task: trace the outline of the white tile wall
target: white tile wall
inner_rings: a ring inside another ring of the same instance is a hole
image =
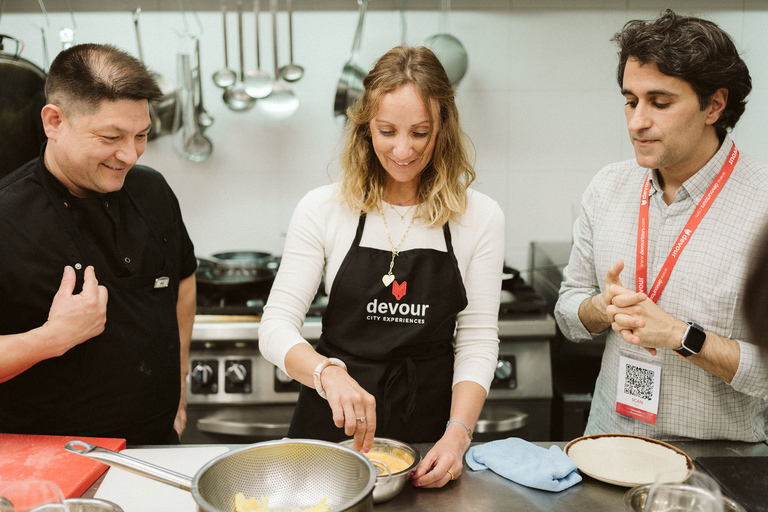
[[[609,38],[627,21],[638,17],[651,18],[666,6],[710,18],[730,32],[750,67],[754,88],[747,111],[734,135],[742,151],[768,162],[768,43],[766,2],[717,0],[660,1],[616,0],[513,0],[488,11],[454,10],[450,17],[450,31],[464,43],[469,55],[469,71],[457,91],[463,126],[477,147],[477,188],[498,200],[507,214],[507,263],[525,269],[530,241],[568,240],[583,189],[604,164],[634,156],[626,135],[622,100],[615,79],[616,51]],[[207,162],[193,163],[178,158],[171,148],[171,136],[152,141],[140,162],[162,171],[179,197],[188,227],[200,255],[231,249],[257,249],[280,253],[292,208],[305,192],[334,178],[343,125],[332,113],[335,88],[352,43],[358,13],[352,11],[301,11],[294,14],[294,61],[305,68],[305,78],[291,86],[301,101],[298,112],[285,122],[267,120],[255,109],[246,113],[230,112],[209,77],[223,65],[221,16],[217,11],[200,13],[205,106],[216,122],[206,133],[214,142],[214,153]],[[188,50],[181,14],[170,12],[144,12],[140,18],[145,59],[150,67],[176,81],[176,52]],[[110,42],[135,53],[136,49],[131,12],[76,14],[78,42]],[[364,68],[401,40],[400,17],[397,11],[371,11],[366,18],[360,60]],[[27,43],[23,56],[42,66],[41,14],[6,14],[0,21],[0,31],[21,38]],[[438,12],[421,10],[407,13],[407,42],[415,45],[438,30]],[[273,70],[271,21],[262,0],[262,68]],[[51,59],[59,49],[57,30],[72,25],[67,13],[51,13],[47,39]],[[245,13],[245,70],[255,67],[253,14]],[[229,11],[229,65],[238,65],[236,15]],[[287,63],[287,16],[280,12],[278,27],[280,65]],[[188,13],[187,24],[197,33],[197,19]]]

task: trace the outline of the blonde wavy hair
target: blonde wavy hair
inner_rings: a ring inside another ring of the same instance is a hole
[[[436,138],[432,159],[419,176],[418,195],[418,215],[434,226],[441,226],[450,220],[457,220],[467,210],[467,190],[476,177],[473,167],[474,147],[460,125],[454,90],[444,69],[435,54],[426,47],[397,46],[383,55],[364,79],[362,96],[347,110],[348,120],[346,126],[347,139],[340,155],[341,169],[339,180],[342,200],[354,210],[368,213],[378,209],[385,197],[387,174],[374,151],[369,124],[377,113],[381,97],[409,83],[419,92],[429,116],[429,136],[425,148],[430,144],[432,137]],[[439,119],[435,119],[433,104],[437,105]]]

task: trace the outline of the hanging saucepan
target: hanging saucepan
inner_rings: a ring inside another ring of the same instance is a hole
[[[448,17],[450,9],[450,0],[442,0],[441,15],[438,34],[428,37],[422,44],[431,49],[439,59],[445,70],[454,88],[456,87],[465,75],[468,67],[468,57],[466,49],[460,41],[454,36],[449,33],[448,24]]]
[[[236,449],[218,456],[206,464],[191,478],[125,455],[91,445],[82,441],[73,441],[66,444],[66,450],[191,492],[199,512],[220,512],[233,510],[234,495],[241,493],[250,498],[267,497],[270,509],[289,510],[304,509],[315,506],[324,499],[333,512],[370,512],[373,508],[373,491],[376,484],[377,473],[373,465],[363,454],[337,444],[324,441],[304,439],[285,439],[259,443]]]
[[[177,93],[176,88],[172,81],[159,73],[153,72],[153,75],[162,93],[161,97],[150,104],[149,109],[152,126],[147,138],[151,140],[163,135],[173,133],[179,127],[174,125],[174,117],[176,109],[177,97]],[[139,60],[144,63],[142,47],[139,26],[139,15],[142,9],[138,8],[133,13],[133,17],[137,46]]]
[[[46,74],[40,67],[20,56],[24,46],[23,42],[8,35],[0,34],[0,179],[25,163],[39,155],[41,146],[46,139],[41,118],[41,110],[46,105],[45,90]],[[8,40],[16,43],[15,53],[3,53],[4,46]]]
[[[362,93],[363,89],[363,80],[366,75],[365,71],[358,66],[358,58],[362,36],[364,19],[367,8],[368,0],[357,0],[359,7],[358,25],[356,30],[350,55],[342,70],[342,74],[337,85],[334,103],[334,115],[339,116],[346,115],[347,110],[359,97]]]

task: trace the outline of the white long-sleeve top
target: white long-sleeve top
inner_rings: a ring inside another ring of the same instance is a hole
[[[301,337],[300,330],[324,274],[325,278],[325,292],[330,295],[336,274],[354,239],[360,215],[342,203],[337,195],[337,185],[327,185],[309,192],[298,204],[289,225],[281,263],[264,310],[259,330],[259,348],[264,357],[285,372],[285,355],[295,345],[308,342]],[[467,294],[468,306],[458,314],[454,346],[455,355],[453,384],[463,381],[475,382],[489,390],[498,356],[498,315],[504,252],[504,215],[498,204],[486,195],[470,189],[467,210],[458,222],[449,222],[454,252]],[[431,227],[419,219],[415,219],[401,245],[399,251],[421,248],[447,251],[442,228]],[[380,211],[368,213],[360,246],[388,251],[392,250]],[[416,208],[386,205],[382,208],[393,244],[398,245],[406,230]],[[389,268],[376,269],[383,276]],[[397,275],[397,261],[393,271]]]

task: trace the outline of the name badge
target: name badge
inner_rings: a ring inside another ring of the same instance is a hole
[[[154,287],[155,289],[160,288],[165,288],[169,286],[170,279],[166,276],[164,276],[156,279],[154,283]]]
[[[660,362],[653,362],[641,359],[642,355],[628,351],[625,355],[620,355],[618,372],[616,412],[623,415],[652,425],[656,425],[658,410],[662,367]]]

